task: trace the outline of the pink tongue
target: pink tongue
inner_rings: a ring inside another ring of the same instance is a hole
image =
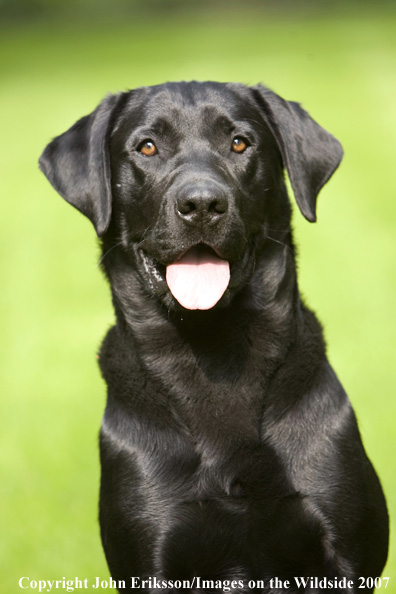
[[[171,292],[176,299],[184,308],[192,310],[206,310],[212,308],[221,298],[227,288],[230,278],[229,262],[218,257],[211,248],[191,248],[184,256],[174,263],[167,266],[166,273],[166,281]]]

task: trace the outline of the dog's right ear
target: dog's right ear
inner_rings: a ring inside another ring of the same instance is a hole
[[[102,101],[95,111],[79,120],[67,131],[53,140],[45,149],[39,160],[39,166],[52,185],[62,197],[90,219],[94,226],[99,237],[104,234],[110,224],[112,203],[110,162],[108,144],[111,127],[115,114],[126,94],[121,93],[117,95],[110,95]]]

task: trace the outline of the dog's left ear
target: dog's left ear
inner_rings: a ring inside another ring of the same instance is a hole
[[[102,101],[95,111],[79,120],[67,131],[53,140],[45,149],[39,160],[39,166],[52,185],[62,197],[90,219],[94,226],[99,237],[103,235],[110,223],[112,202],[110,171],[110,163],[108,143],[112,117],[124,93],[117,95],[110,95]]]
[[[311,222],[316,222],[316,204],[318,193],[334,172],[340,163],[343,155],[343,150],[340,143],[328,132],[318,125],[298,103],[286,101],[265,87],[257,86],[252,89],[256,99],[264,113],[268,124],[276,140],[283,159],[284,165],[287,170],[293,191],[300,210],[307,220]]]

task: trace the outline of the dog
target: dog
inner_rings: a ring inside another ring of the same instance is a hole
[[[291,208],[283,176],[286,169],[298,207],[308,221],[315,222],[317,195],[341,162],[343,153],[340,143],[314,121],[298,103],[286,101],[264,86],[248,87],[242,84],[192,81],[145,87],[107,96],[94,111],[48,144],[40,159],[40,168],[60,195],[90,219],[100,239],[103,253],[101,263],[111,288],[116,320],[100,348],[100,368],[109,390],[100,436],[101,467],[100,508],[101,535],[108,566],[120,592],[137,586],[142,591],[204,591],[319,592],[322,588],[345,592],[372,591],[387,559],[388,515],[380,483],[364,451],[351,404],[328,361],[321,326],[299,295],[291,223]]]

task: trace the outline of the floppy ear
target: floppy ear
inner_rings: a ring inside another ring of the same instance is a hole
[[[311,222],[316,222],[316,202],[319,191],[329,179],[339,165],[343,155],[343,150],[340,143],[334,137],[315,122],[297,103],[286,101],[265,87],[259,86],[252,89],[256,99],[265,113],[267,122],[275,138],[281,153],[284,165],[287,170],[296,200],[301,211],[305,218]]]
[[[111,127],[112,117],[123,94],[119,95],[110,95],[104,99],[94,112],[78,121],[67,131],[53,140],[45,149],[39,160],[39,166],[52,185],[62,197],[90,219],[94,226],[99,237],[108,229],[111,217],[111,194],[110,163],[108,147],[109,134]]]

